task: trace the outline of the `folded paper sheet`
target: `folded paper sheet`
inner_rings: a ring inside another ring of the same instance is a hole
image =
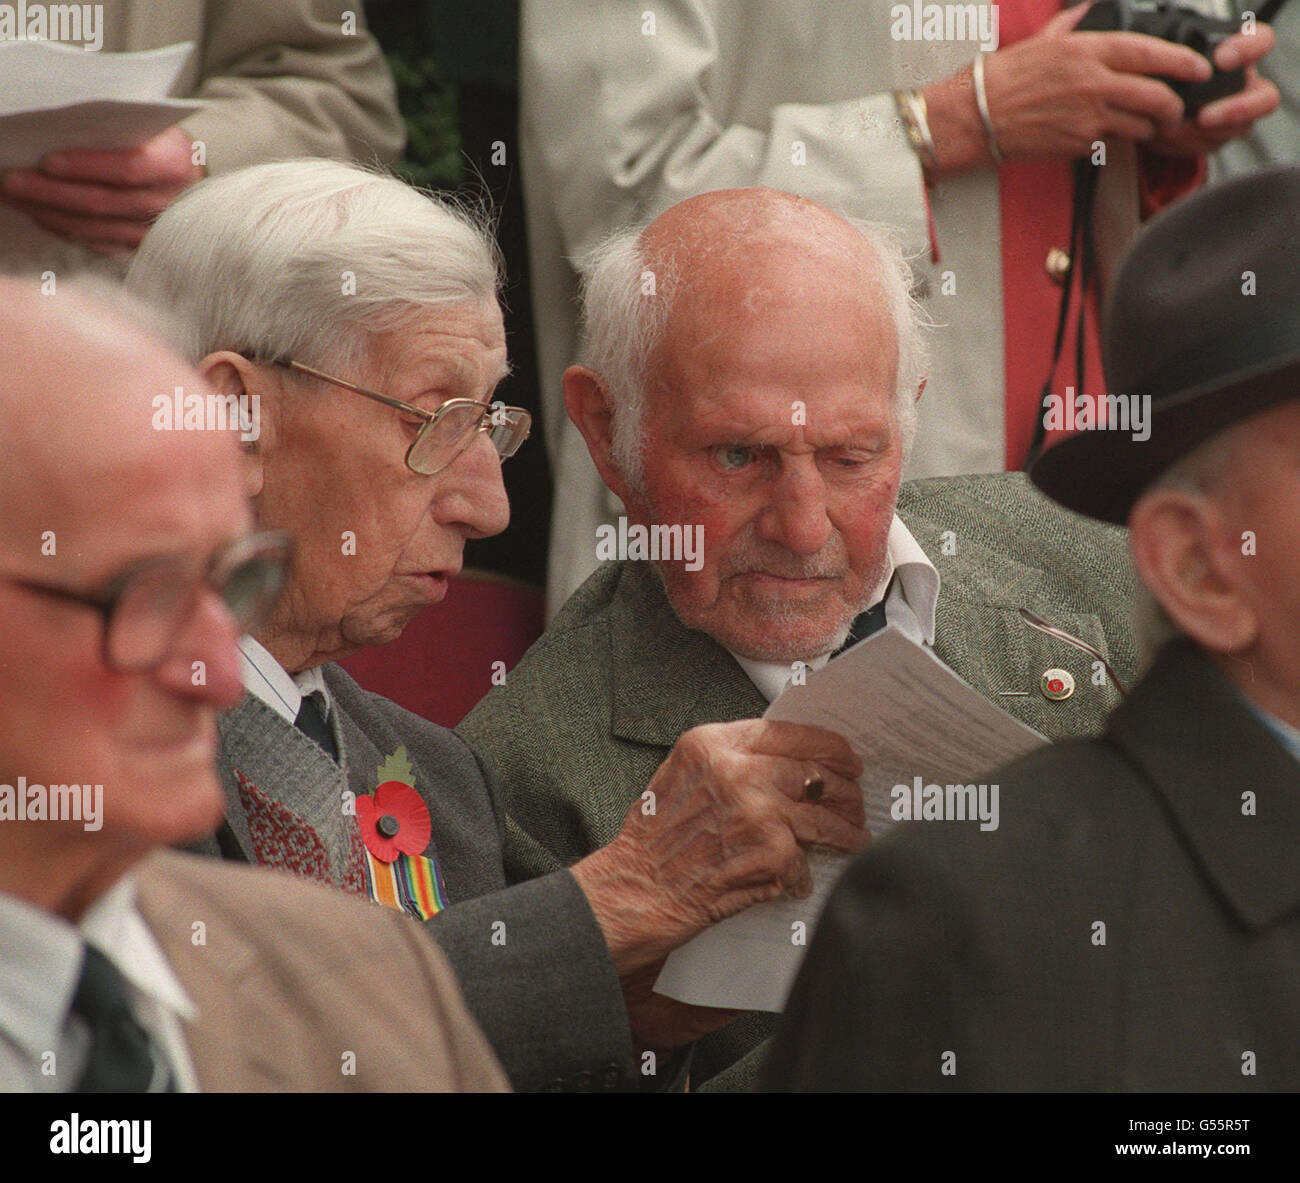
[[[0,42],[0,168],[32,168],[49,152],[71,148],[124,148],[150,138],[206,105],[201,101],[168,97],[193,47],[192,41],[150,51],[115,54],[93,53],[54,43],[35,41]]]

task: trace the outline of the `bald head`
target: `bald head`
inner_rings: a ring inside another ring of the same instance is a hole
[[[750,188],[715,191],[684,200],[665,211],[640,232],[639,241],[645,262],[652,270],[689,275],[693,284],[716,276],[745,271],[772,272],[801,259],[832,267],[834,281],[849,277],[876,288],[883,262],[874,243],[859,226],[811,200],[772,189]]]
[[[8,434],[6,462],[0,469],[0,713],[0,795],[25,782],[27,794],[51,794],[38,814],[29,800],[26,823],[0,825],[0,889],[72,918],[150,847],[187,841],[212,830],[220,819],[222,795],[215,773],[216,712],[240,696],[234,620],[212,592],[188,594],[219,553],[250,530],[251,517],[243,491],[236,434],[194,421],[166,431],[155,410],[160,399],[172,404],[178,387],[193,396],[206,390],[200,377],[136,320],[85,294],[40,295],[35,283],[0,279],[0,336],[7,344],[6,365],[0,373],[0,417]],[[110,611],[124,652],[161,651],[159,664],[141,672],[107,655],[106,622]],[[81,787],[78,812],[56,814],[54,785]]]
[[[616,233],[583,263],[584,364],[603,377],[614,406],[613,449],[615,463],[633,484],[640,484],[640,440],[649,383],[646,377],[658,351],[692,335],[724,332],[755,314],[784,308],[815,323],[828,313],[849,312],[881,325],[873,334],[888,334],[899,425],[906,452],[915,429],[915,400],[927,366],[916,306],[909,296],[910,271],[890,233],[882,227],[848,219],[806,198],[766,188],[718,190],[676,203],[642,229]]]
[[[0,527],[0,546],[9,553],[31,547],[33,536],[49,530],[65,530],[69,542],[88,530],[102,530],[110,503],[125,512],[170,472],[189,469],[216,483],[237,476],[238,448],[232,432],[154,430],[155,400],[161,397],[173,405],[177,386],[196,394],[206,390],[197,374],[141,323],[148,310],[129,316],[110,308],[103,298],[66,289],[53,296],[41,296],[33,283],[0,278],[0,332],[8,343],[7,364],[0,373],[0,411],[9,437],[8,462],[0,470],[0,501],[7,509]],[[135,306],[114,290],[104,294]]]
[[[908,291],[908,267],[886,233],[850,222],[812,201],[765,188],[708,193],[679,203],[643,229],[612,239],[594,258],[584,289],[588,362],[565,373],[566,406],[604,480],[638,525],[692,528],[703,549],[689,563],[662,559],[657,566],[677,617],[744,658],[780,662],[815,659],[841,643],[854,616],[879,596],[902,461],[910,442],[924,361]]]

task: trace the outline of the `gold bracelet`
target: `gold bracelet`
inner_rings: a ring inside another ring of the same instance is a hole
[[[925,97],[920,91],[895,90],[893,94],[897,110],[909,143],[920,158],[927,172],[938,172],[938,163],[934,144],[928,124]]]

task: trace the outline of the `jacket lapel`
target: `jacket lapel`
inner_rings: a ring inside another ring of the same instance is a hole
[[[658,576],[648,563],[627,563],[611,606],[609,633],[612,705],[611,729],[617,738],[670,749],[684,731],[702,724],[757,717],[766,709],[766,700],[727,651],[702,632],[686,628],[673,612]]]
[[[292,1084],[270,1050],[282,1043],[276,1016],[268,1012],[261,1000],[275,994],[263,980],[265,971],[237,926],[228,923],[223,912],[195,899],[167,873],[152,866],[138,877],[139,908],[198,1012],[194,1020],[185,1025],[185,1036],[201,1089],[207,1092],[284,1090]],[[204,919],[203,946],[194,945],[194,917]]]
[[[1190,849],[1242,922],[1253,928],[1264,928],[1300,906],[1300,875],[1297,871],[1297,853],[1300,849],[1300,764],[1255,715],[1222,673],[1187,641],[1176,641],[1165,650],[1138,689],[1112,719],[1109,737],[1142,769],[1168,805]]]
[[[1007,713],[1052,739],[1101,734],[1107,715],[1122,699],[1090,654],[1028,626],[1019,613],[1022,607],[1094,647],[1116,665],[1099,615],[1069,607],[1044,588],[1044,572],[964,539],[956,555],[944,555],[941,541],[926,524],[906,522],[940,573],[941,583],[936,612],[935,654],[965,681]],[[1047,699],[1041,685],[1046,671],[1064,669],[1074,681],[1074,691],[1067,699]]]
[[[941,594],[936,627],[935,653],[966,682],[1007,713],[1053,740],[1101,734],[1108,713],[1122,701],[1119,694],[1088,653],[1030,627],[1019,614],[1020,605],[986,604]],[[1023,604],[1051,624],[1086,642],[1113,661],[1099,616],[1064,610],[1059,604],[1033,597]],[[1048,670],[1065,670],[1073,681],[1074,691],[1067,699],[1052,700],[1043,693],[1042,682]]]

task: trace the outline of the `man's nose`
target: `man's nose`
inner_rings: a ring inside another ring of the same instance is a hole
[[[780,473],[771,486],[769,501],[758,521],[758,532],[764,539],[778,543],[796,554],[811,555],[821,550],[830,539],[833,529],[827,512],[825,483],[813,455],[783,458]]]
[[[501,533],[509,525],[510,507],[502,476],[502,459],[485,431],[479,432],[468,448],[444,471],[430,478],[437,486],[432,505],[432,513],[439,524],[461,528],[469,538],[485,538]]]
[[[219,593],[206,586],[201,589],[189,619],[174,643],[171,652],[156,674],[159,681],[178,693],[208,702],[220,710],[233,705],[242,697],[243,689],[239,668],[237,644],[240,632],[235,620]]]

